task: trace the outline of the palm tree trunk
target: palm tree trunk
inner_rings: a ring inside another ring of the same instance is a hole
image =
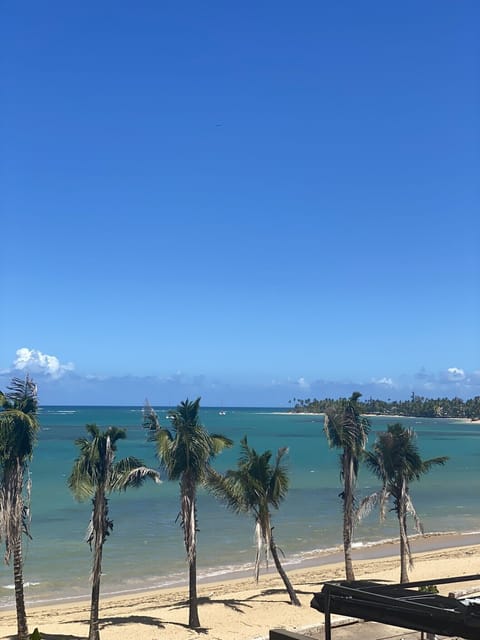
[[[352,558],[351,554],[352,544],[352,535],[350,523],[351,519],[346,509],[344,515],[344,532],[343,530],[344,552],[346,580],[352,583],[355,579]]]
[[[407,532],[407,528],[406,517],[407,519],[405,496],[405,484],[403,480],[401,494],[397,509],[397,516],[399,521],[400,543],[400,561],[401,569],[400,582],[405,583],[409,581],[408,576],[407,560],[409,557],[409,546]]]
[[[346,580],[352,583],[355,579],[352,558],[351,554],[353,534],[353,500],[354,496],[353,477],[353,461],[349,455],[344,454],[345,458],[344,479],[344,502],[343,525],[343,536]]]
[[[196,552],[189,563],[189,628],[199,628],[200,624],[198,612],[197,585],[196,571]]]
[[[99,627],[99,604],[103,546],[105,535],[104,529],[106,514],[106,500],[103,491],[99,490],[94,499],[94,508],[92,518],[94,550],[94,554],[92,570],[92,581],[91,604],[89,633],[88,640],[100,640]]]
[[[19,640],[27,640],[29,636],[28,631],[27,619],[25,607],[23,581],[23,565],[21,531],[21,527],[13,546],[13,567],[15,594],[17,623],[17,634]]]
[[[271,533],[270,542],[270,550],[275,563],[276,568],[279,574],[283,581],[288,593],[292,605],[301,606],[301,603],[285,571],[282,566],[278,555],[278,551],[272,535]]]
[[[401,568],[400,583],[406,583],[409,581],[408,574],[407,562],[408,552],[408,543],[406,529],[406,517],[404,516],[401,518],[399,518],[400,530],[400,560]]]
[[[24,479],[23,468],[20,459],[17,458],[14,464],[7,473],[5,479],[6,497],[4,492],[3,496],[7,503],[2,506],[8,515],[8,531],[7,536],[9,540],[7,547],[7,558],[11,549],[13,557],[13,571],[16,609],[17,623],[17,636],[19,640],[24,640],[28,639],[28,628],[24,596],[23,573],[23,552],[22,554],[23,514],[24,505],[23,496],[23,485]]]
[[[200,624],[198,612],[198,607],[196,569],[196,533],[197,529],[196,514],[196,506],[195,485],[189,474],[185,474],[182,480],[181,485],[182,501],[181,499],[182,517],[182,521],[184,532],[184,540],[189,566],[189,628],[200,628]]]
[[[92,572],[92,587],[91,600],[90,623],[88,640],[100,640],[99,627],[99,604],[100,590],[101,570],[103,546],[101,543],[100,545],[96,546],[94,553],[94,560]]]

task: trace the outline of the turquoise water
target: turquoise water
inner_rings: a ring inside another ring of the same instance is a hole
[[[93,422],[102,427],[113,425],[127,428],[127,440],[119,442],[118,457],[133,455],[143,459],[148,466],[157,466],[153,448],[141,426],[142,410],[138,407],[44,407],[41,412],[41,430],[32,466],[32,540],[26,543],[24,572],[28,602],[52,601],[85,596],[89,593],[90,551],[84,540],[91,504],[74,502],[66,484],[77,451],[73,440],[85,434],[85,424]],[[219,471],[236,465],[239,439],[247,434],[250,445],[259,451],[287,446],[291,485],[287,500],[274,515],[276,541],[286,555],[287,563],[298,563],[312,551],[336,548],[341,542],[341,510],[338,453],[328,449],[323,432],[323,417],[280,413],[273,409],[243,409],[224,409],[226,415],[219,415],[219,409],[201,409],[202,422],[210,431],[223,433],[235,441],[235,447],[221,454],[214,463]],[[105,543],[102,584],[103,594],[183,583],[187,575],[182,533],[176,519],[179,507],[178,482],[165,482],[158,486],[152,484],[110,498],[110,515],[114,521],[114,531]],[[480,425],[455,421],[413,418],[400,420],[404,425],[413,427],[418,435],[418,443],[423,457],[451,456],[445,467],[436,469],[411,487],[412,497],[427,532],[468,532],[480,530],[479,492]],[[198,551],[199,576],[213,576],[251,567],[254,558],[252,520],[232,514],[202,490],[198,499],[199,528]],[[397,537],[397,525],[393,514],[389,514],[385,523],[379,523],[377,514],[373,514],[356,529],[355,544],[360,545]],[[0,570],[0,606],[11,606],[13,599],[11,568],[5,567]],[[359,496],[378,488],[378,483],[362,468],[359,479]],[[372,418],[371,444],[376,431],[383,430],[393,419]],[[167,425],[166,409],[158,409],[161,421]]]

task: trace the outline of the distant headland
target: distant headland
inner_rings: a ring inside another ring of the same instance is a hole
[[[366,400],[358,400],[359,413],[382,416],[403,417],[446,418],[468,419],[474,421],[480,419],[480,395],[465,401],[458,397],[450,398],[428,398],[412,393],[410,399],[403,401],[386,401],[370,398]],[[328,398],[322,400],[306,398],[306,399],[294,398],[288,402],[292,406],[291,411],[295,413],[323,413],[340,405],[345,402],[345,398],[334,399]]]

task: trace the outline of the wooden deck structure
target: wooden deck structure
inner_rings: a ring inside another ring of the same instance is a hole
[[[418,587],[424,586],[476,581],[480,585],[480,574],[474,575],[398,584],[387,584],[370,581],[340,582],[327,582],[320,593],[315,594],[311,602],[312,607],[325,614],[325,640],[331,640],[331,613],[357,617],[364,620],[379,622],[407,629],[448,636],[454,636],[469,640],[480,640],[480,605],[474,602],[466,603],[459,599],[419,591]]]

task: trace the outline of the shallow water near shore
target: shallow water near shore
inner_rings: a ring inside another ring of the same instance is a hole
[[[27,601],[32,603],[61,601],[88,596],[91,554],[84,538],[90,515],[91,503],[75,503],[66,484],[77,450],[73,442],[85,433],[85,424],[94,422],[101,427],[113,425],[127,428],[127,440],[119,442],[118,459],[131,454],[140,458],[149,466],[157,466],[153,448],[141,426],[142,407],[44,407],[41,412],[41,430],[32,466],[32,540],[25,543],[25,576]],[[340,489],[337,452],[328,449],[323,432],[323,416],[282,413],[274,409],[201,409],[202,421],[209,431],[223,433],[235,441],[235,447],[221,454],[214,463],[220,472],[236,464],[239,440],[246,434],[250,445],[259,451],[287,446],[291,485],[287,500],[274,515],[275,534],[278,545],[285,553],[287,566],[297,566],[339,548],[342,539]],[[114,522],[114,531],[105,544],[101,593],[106,595],[183,584],[188,576],[181,530],[176,519],[179,508],[178,483],[165,481],[159,486],[152,485],[110,497],[110,515]],[[460,534],[480,531],[479,494],[480,425],[456,420],[407,418],[397,419],[371,418],[372,430],[368,443],[373,444],[376,433],[395,420],[415,429],[423,458],[447,455],[451,457],[445,467],[434,469],[418,483],[411,486],[413,501],[428,533],[450,532]],[[200,579],[216,579],[232,572],[251,572],[254,553],[252,520],[229,512],[203,490],[198,495],[199,532],[198,545],[198,571]],[[378,514],[374,513],[356,528],[355,555],[366,553],[372,544],[397,539],[397,524],[393,514],[388,514],[385,523],[379,523]],[[12,568],[4,567],[0,576],[0,608],[13,606]],[[377,481],[361,468],[359,479],[359,497],[379,488]],[[478,536],[463,536],[452,545],[477,543]],[[158,409],[160,421],[167,426],[167,409]],[[441,541],[438,546],[451,546]]]

